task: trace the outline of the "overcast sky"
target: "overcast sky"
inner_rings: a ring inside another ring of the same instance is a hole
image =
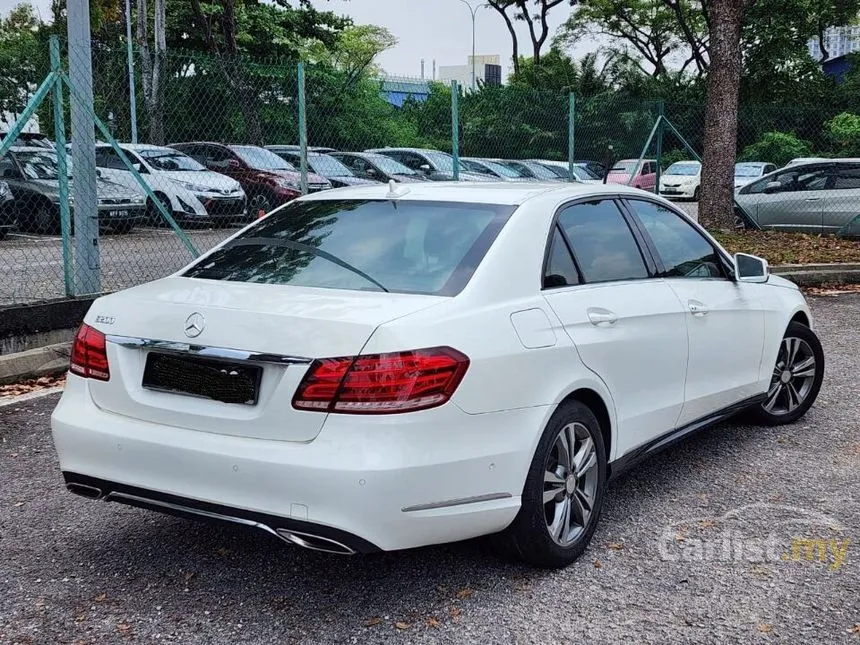
[[[426,75],[430,77],[433,58],[439,65],[465,65],[471,52],[471,18],[468,8],[459,0],[312,0],[315,6],[351,16],[357,24],[374,24],[387,27],[398,39],[398,46],[380,56],[379,64],[391,75],[420,76],[420,59],[426,59]],[[483,8],[478,10],[476,24],[476,50],[477,54],[500,55],[503,66],[503,74],[507,76],[511,55],[510,36],[502,19],[493,9]],[[552,35],[569,14],[570,8],[562,3],[550,13]],[[526,23],[518,21],[521,53],[529,54],[530,47]],[[31,0],[44,19],[50,18],[50,0]],[[0,14],[4,15],[21,0],[0,0]],[[576,53],[580,55],[597,47],[595,43],[583,43]],[[480,0],[469,0],[474,7],[480,4]]]

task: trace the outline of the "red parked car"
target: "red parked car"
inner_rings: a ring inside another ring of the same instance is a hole
[[[656,176],[657,162],[654,160],[647,160],[628,159],[617,161],[612,167],[606,178],[607,183],[623,184],[651,192],[656,192]],[[631,174],[633,177],[631,182]]]
[[[190,156],[209,169],[226,175],[238,181],[248,197],[248,206],[251,213],[266,212],[301,195],[300,172],[291,164],[265,148],[249,145],[229,145],[207,142],[176,143],[169,146]],[[331,183],[323,177],[309,172],[307,180],[309,193],[332,188]]]

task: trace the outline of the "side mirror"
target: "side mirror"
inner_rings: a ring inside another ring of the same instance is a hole
[[[740,253],[734,254],[734,270],[737,281],[751,283],[764,283],[768,281],[770,272],[768,262],[764,259],[756,256]]]
[[[430,165],[425,163],[426,164],[421,164],[418,169],[425,173],[430,173],[431,169]]]
[[[764,191],[766,194],[770,194],[781,191],[783,188],[783,184],[778,181],[773,181],[768,183],[765,187]]]
[[[372,176],[374,176],[378,173],[377,172],[375,168],[367,168],[365,171],[366,174]]]
[[[241,167],[238,161],[234,159],[229,159],[226,164],[227,168],[232,169],[238,169]]]

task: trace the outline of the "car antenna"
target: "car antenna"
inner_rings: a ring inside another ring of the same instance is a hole
[[[407,187],[400,185],[393,179],[389,181],[389,190],[386,196],[388,200],[389,199],[395,199],[403,196],[409,193],[409,189]]]

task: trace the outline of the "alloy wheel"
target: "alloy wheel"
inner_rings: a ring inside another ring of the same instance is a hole
[[[598,460],[596,447],[587,428],[581,423],[574,422],[563,427],[558,434],[548,456],[544,471],[544,482],[543,499],[546,527],[553,541],[560,546],[568,546],[577,540],[586,529],[593,511],[597,494],[598,478]]]
[[[811,346],[805,339],[787,336],[783,340],[778,353],[776,364],[773,371],[772,380],[762,407],[767,412],[773,415],[783,415],[791,413],[804,403],[812,390],[816,375],[816,359]]]
[[[251,199],[249,205],[249,209],[254,216],[261,210],[267,213],[271,210],[271,204],[269,199],[264,194],[256,194]]]

